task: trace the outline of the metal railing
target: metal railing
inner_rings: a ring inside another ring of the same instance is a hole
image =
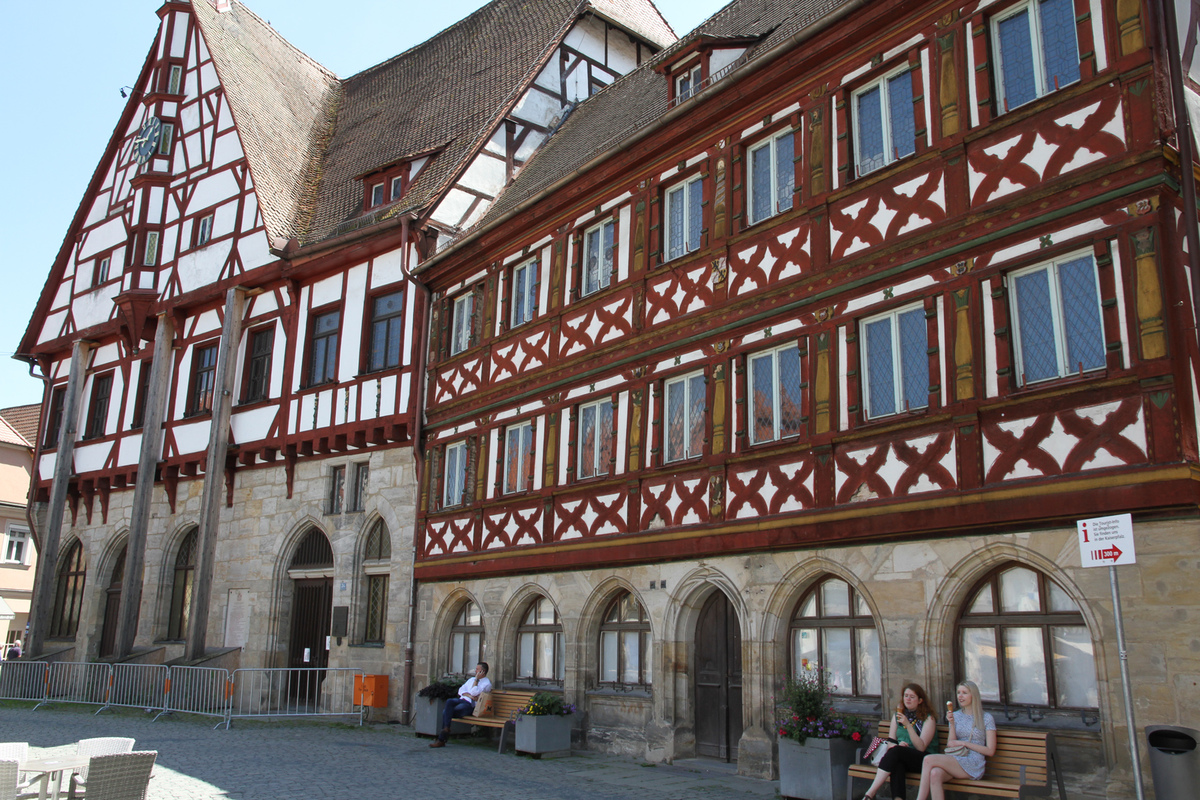
[[[0,700],[36,700],[35,710],[45,704],[64,703],[98,705],[97,713],[112,706],[158,710],[155,720],[168,713],[184,713],[218,718],[216,726],[229,728],[234,718],[357,716],[359,725],[363,724],[366,708],[355,705],[354,678],[364,676],[362,668],[253,668],[233,670],[209,667],[71,662],[0,662]]]
[[[234,670],[230,714],[230,719],[308,716],[357,716],[361,726],[366,708],[354,705],[354,678],[365,674],[361,668],[250,668]]]

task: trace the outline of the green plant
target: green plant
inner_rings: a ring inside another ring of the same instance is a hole
[[[434,700],[449,700],[458,696],[458,690],[464,681],[461,675],[445,675],[418,691],[417,696]]]
[[[565,703],[561,695],[549,692],[537,692],[521,710],[522,715],[536,716],[567,715],[574,713],[577,709],[573,704]]]
[[[804,660],[798,675],[786,682],[778,708],[780,718],[777,724],[778,735],[782,738],[790,738],[803,745],[808,737],[828,739],[839,738],[861,741],[867,732],[867,726],[858,716],[836,713],[831,706],[831,691],[826,670]]]

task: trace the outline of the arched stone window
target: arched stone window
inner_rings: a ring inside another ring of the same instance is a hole
[[[334,564],[331,546],[327,537],[318,528],[312,527],[296,549],[289,567],[290,570],[307,570],[332,568]]]
[[[51,619],[49,638],[64,639],[75,637],[81,613],[84,587],[86,578],[86,568],[81,541],[75,540],[69,548],[61,563],[57,577],[55,601]]]
[[[474,602],[466,601],[462,606],[451,629],[449,660],[446,671],[452,674],[470,674],[481,660],[481,656],[484,630],[479,610]]]
[[[385,631],[391,551],[390,540],[386,526],[382,520],[378,520],[372,527],[367,537],[364,549],[363,571],[364,581],[363,585],[366,599],[365,608],[363,641],[367,643],[383,643],[385,639]]]
[[[648,687],[651,683],[650,646],[650,627],[647,615],[641,604],[627,591],[622,591],[610,604],[600,628],[600,685],[619,687]]]
[[[192,528],[182,541],[176,556],[173,577],[171,602],[169,613],[167,638],[173,640],[182,640],[186,638],[188,621],[192,599],[197,539],[197,528]]]
[[[802,597],[791,624],[791,650],[793,675],[797,674],[805,662],[818,664],[827,670],[832,693],[841,696],[876,696],[880,695],[881,665],[878,634],[869,608],[861,596],[844,580],[830,576],[819,581]]]
[[[1079,608],[1063,589],[1039,571],[1017,564],[1009,564],[990,573],[972,589],[957,622],[956,643],[959,678],[975,680],[985,701],[1013,705],[1079,709],[1098,707],[1098,694],[1091,637]]]
[[[520,680],[536,684],[545,683],[561,685],[564,675],[563,640],[561,624],[557,610],[546,597],[538,597],[529,604],[517,633],[517,666],[516,677]]]

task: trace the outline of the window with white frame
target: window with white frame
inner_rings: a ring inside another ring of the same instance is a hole
[[[445,455],[443,507],[451,507],[462,505],[465,501],[466,465],[467,448],[465,442],[457,442],[446,446]]]
[[[384,203],[385,191],[385,184],[381,182],[371,186],[371,197],[370,206],[373,207],[379,206]]]
[[[505,430],[504,463],[504,480],[503,489],[505,494],[524,491],[532,475],[534,452],[533,426],[530,421],[510,426]]]
[[[914,153],[916,140],[912,82],[913,70],[905,68],[882,79],[854,93],[852,107],[857,174],[861,176]]]
[[[111,256],[107,256],[97,259],[94,271],[93,286],[99,286],[109,280],[111,263]]]
[[[532,320],[537,313],[538,261],[534,259],[514,267],[512,274],[511,314],[511,326],[516,327]]]
[[[24,565],[28,562],[29,532],[25,529],[13,527],[8,529],[4,546],[4,559],[5,563],[20,565]]]
[[[1051,92],[1080,80],[1080,62],[1073,0],[1032,0],[1017,5],[996,16],[991,23],[997,73],[996,80],[1000,111],[1012,110]]]
[[[682,102],[690,97],[699,91],[702,83],[702,69],[700,64],[698,63],[677,76],[675,80],[675,90],[676,103]]]
[[[880,696],[881,663],[878,633],[870,610],[864,599],[844,580],[830,576],[821,581],[802,598],[791,624],[791,650],[793,676],[808,668],[826,669],[831,694],[843,696]]]
[[[667,260],[674,259],[699,249],[702,223],[703,182],[698,175],[668,189],[666,193],[665,235]]]
[[[484,629],[479,608],[474,602],[466,601],[460,610],[451,629],[448,665],[448,672],[452,674],[470,674],[474,668],[482,659],[482,648]]]
[[[162,123],[160,130],[160,135],[158,149],[158,154],[169,157],[174,135],[174,123]]]
[[[142,262],[143,266],[152,266],[157,265],[159,241],[159,233],[156,231],[149,231],[146,235]]]
[[[214,214],[208,214],[200,219],[198,223],[195,238],[195,246],[200,247],[206,245],[209,241],[211,237],[214,218]]]
[[[517,678],[528,682],[561,684],[565,673],[562,627],[557,610],[547,598],[539,597],[530,604],[517,633]]]
[[[1067,255],[1055,261],[1013,273],[1008,276],[1016,361],[1020,386],[1105,368],[1105,348],[1098,283],[1094,259],[1090,253]]]
[[[702,456],[705,435],[706,393],[706,381],[703,373],[700,372],[667,381],[665,386],[667,426],[666,461],[675,461]]]
[[[450,355],[456,355],[467,349],[471,343],[474,321],[474,292],[468,292],[454,299],[452,310],[452,321],[450,351]]]
[[[622,591],[610,604],[600,628],[600,684],[619,687],[648,687],[652,684],[651,675],[650,623],[644,608],[630,592]]]
[[[794,135],[790,129],[774,135],[750,148],[749,153],[749,186],[750,224],[754,224],[792,208],[794,184]]]
[[[924,308],[920,304],[893,311],[864,320],[861,324],[863,384],[865,388],[865,409],[867,418],[871,419],[926,407],[928,403],[928,339]]]
[[[984,578],[969,594],[957,624],[956,650],[961,675],[970,675],[978,684],[983,701],[1011,705],[1095,709],[1099,702],[1092,640],[1078,605],[1058,584],[1041,573],[1022,565],[1008,564]]]
[[[400,198],[403,192],[403,176],[397,176],[392,178],[391,183],[391,189],[390,200],[394,201]]]
[[[784,347],[752,355],[749,360],[750,371],[751,421],[751,441],[755,444],[799,435],[802,427],[801,382],[801,371],[799,351],[794,343]]]
[[[615,262],[615,221],[607,220],[585,231],[584,239],[583,268],[583,295],[591,294],[610,285]]]
[[[588,478],[609,474],[614,456],[614,406],[611,399],[604,399],[582,405],[579,409],[579,465],[578,478]]]
[[[182,93],[183,77],[183,67],[180,65],[173,65],[170,67],[167,91],[169,94],[176,95]]]

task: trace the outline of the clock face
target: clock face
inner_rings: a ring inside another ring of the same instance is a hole
[[[162,123],[157,117],[151,116],[143,125],[133,140],[132,154],[139,165],[145,164],[158,147],[161,134]]]

